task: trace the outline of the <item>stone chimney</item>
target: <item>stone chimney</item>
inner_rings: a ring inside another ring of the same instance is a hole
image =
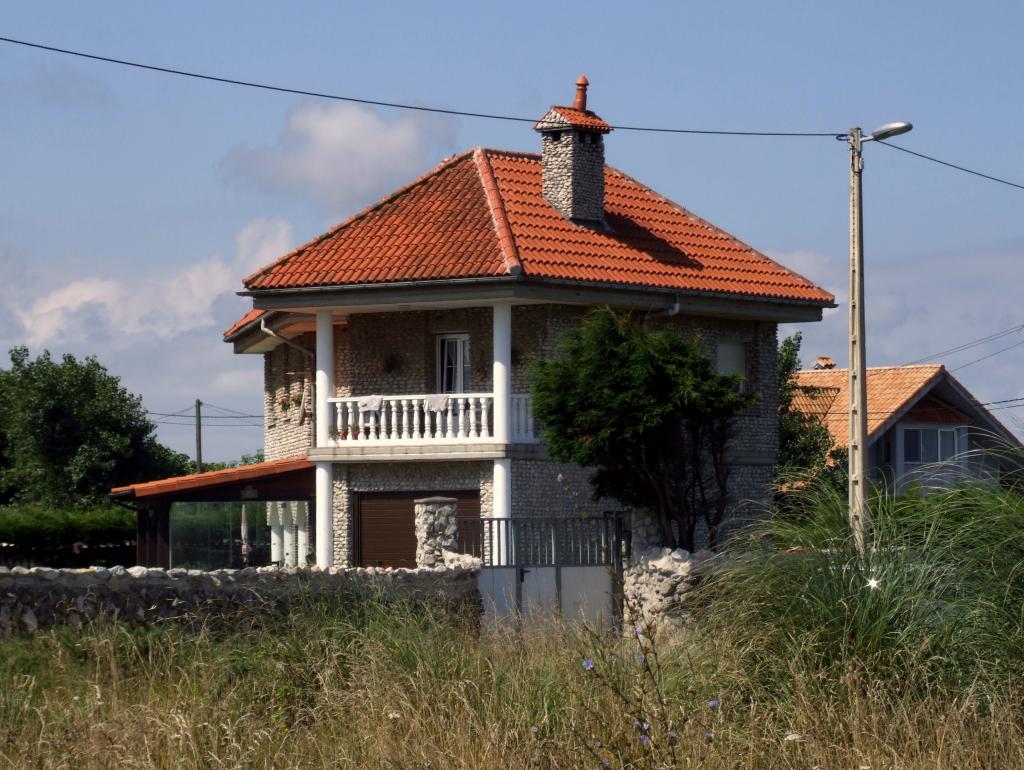
[[[554,106],[533,126],[542,136],[542,182],[544,199],[566,218],[577,224],[594,227],[605,227],[604,206],[604,153],[603,136],[612,130],[611,126],[587,108],[587,90],[589,82],[582,74],[576,83],[576,94],[572,107]]]
[[[818,356],[812,367],[815,370],[830,370],[836,368],[836,362],[831,358],[827,356]]]

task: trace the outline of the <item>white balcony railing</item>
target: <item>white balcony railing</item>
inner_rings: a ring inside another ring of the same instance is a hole
[[[390,444],[396,442],[419,443],[465,443],[493,441],[493,393],[464,393],[439,397],[425,394],[337,398],[329,399],[334,431],[331,443],[339,447],[348,441],[362,441],[378,444]],[[512,394],[510,406],[512,441],[532,443],[536,442],[529,394]]]

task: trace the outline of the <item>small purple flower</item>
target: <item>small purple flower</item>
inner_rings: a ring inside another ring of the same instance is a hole
[[[636,624],[635,629],[634,629],[636,637],[640,637],[644,635],[645,630],[643,624]]]
[[[642,730],[647,731],[650,729],[650,724],[646,721],[642,723],[641,728]]]
[[[594,667],[594,663],[592,659],[586,657],[582,663],[583,668],[588,671],[592,670]]]
[[[678,738],[678,733],[675,729],[671,729],[667,731],[667,734],[669,738],[674,739]]]
[[[635,657],[637,664],[641,664],[645,663],[646,659],[645,655],[643,654],[639,654],[635,656]]]
[[[705,740],[709,743],[711,743],[714,739],[714,732],[712,731],[707,731],[704,735]]]
[[[609,759],[605,758],[601,759],[601,765],[605,767],[609,767],[610,763]]]
[[[709,709],[714,710],[720,707],[720,699],[712,699],[706,702]]]
[[[640,736],[640,738],[641,742],[645,745],[649,744],[651,739],[648,735],[644,734]]]
[[[604,743],[600,740],[595,741],[595,748],[599,749],[603,747]]]

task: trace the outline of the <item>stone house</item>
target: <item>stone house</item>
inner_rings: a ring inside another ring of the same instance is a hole
[[[1011,469],[1019,470],[1021,442],[940,363],[904,366],[868,367],[866,380],[868,411],[868,451],[871,479],[895,491],[901,491],[914,484],[949,488],[960,480],[983,479],[998,481],[1001,474]],[[809,369],[797,372],[794,408],[821,421],[829,430],[837,448],[848,446],[849,402],[849,370],[837,368],[833,359],[823,356]]]
[[[449,158],[422,177],[244,279],[244,294],[254,307],[223,335],[238,354],[264,356],[266,461],[305,458],[314,465],[314,527],[306,534],[306,515],[299,514],[299,539],[314,543],[317,565],[407,564],[414,560],[413,499],[434,495],[457,498],[460,516],[502,519],[577,514],[571,489],[586,499],[587,472],[549,460],[531,414],[528,368],[533,359],[555,352],[560,337],[594,306],[611,306],[699,337],[725,372],[745,374],[747,386],[763,395],[760,403],[740,418],[732,450],[731,496],[737,501],[767,501],[777,444],[776,340],[778,323],[816,321],[834,299],[827,292],[605,162],[605,140],[613,128],[587,107],[587,80],[580,77],[573,106],[553,106],[534,126],[542,141],[540,154],[477,148]],[[633,536],[643,535],[639,519]]]

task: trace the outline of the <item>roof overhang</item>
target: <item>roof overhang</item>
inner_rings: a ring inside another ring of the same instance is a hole
[[[128,504],[135,503],[138,507],[157,506],[178,502],[210,502],[300,500],[312,498],[314,494],[314,464],[304,457],[293,457],[262,463],[129,485],[112,489],[109,496],[117,502]]]
[[[764,296],[689,291],[677,289],[517,276],[313,287],[251,290],[238,293],[252,298],[256,309],[310,313],[329,306],[345,314],[391,312],[411,310],[477,306],[504,301],[520,304],[552,304],[607,305],[623,309],[752,320],[770,321],[778,323],[819,321],[823,309],[836,305],[819,301],[787,299]]]

